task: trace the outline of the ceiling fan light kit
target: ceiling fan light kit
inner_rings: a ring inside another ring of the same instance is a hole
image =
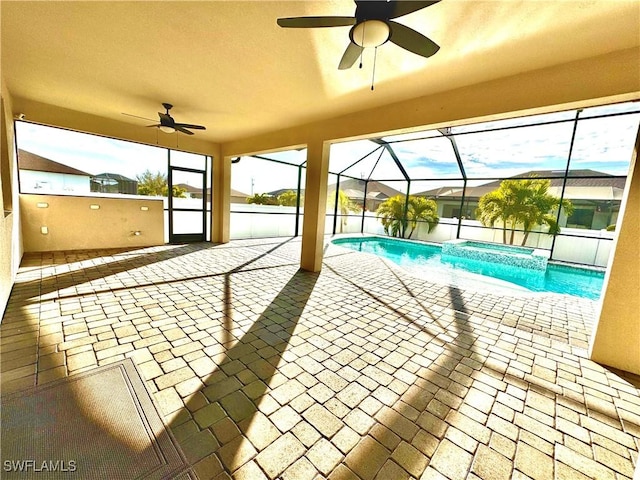
[[[168,126],[163,125],[159,125],[158,127],[160,131],[161,131],[168,134],[174,133],[177,131],[173,128]]]
[[[364,48],[377,47],[385,43],[389,40],[391,32],[389,25],[385,22],[381,20],[365,20],[353,26],[349,35],[352,42],[359,46]]]
[[[376,49],[389,41],[404,49],[423,57],[427,58],[435,54],[440,48],[435,42],[416,31],[406,26],[390,20],[415,12],[437,3],[441,0],[355,0],[356,8],[354,17],[335,16],[317,17],[302,17],[280,18],[276,22],[282,28],[312,28],[350,26],[349,37],[350,41],[340,61],[338,68],[342,70],[351,68],[357,59],[361,59],[359,67],[362,68],[362,54],[364,49],[372,47]],[[375,61],[376,55],[374,55],[373,72],[375,76]],[[371,90],[374,90],[372,78]]]

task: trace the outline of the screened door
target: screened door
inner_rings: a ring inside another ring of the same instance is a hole
[[[169,171],[169,178],[168,183],[170,192],[168,205],[169,235],[169,243],[198,242],[205,241],[206,219],[206,171],[182,167],[170,166]]]

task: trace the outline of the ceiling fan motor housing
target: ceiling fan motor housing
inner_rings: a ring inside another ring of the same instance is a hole
[[[393,2],[374,0],[372,1],[356,1],[356,9],[355,16],[358,23],[362,21],[371,20],[383,20],[391,18],[393,11]]]
[[[161,126],[163,126],[172,127],[175,123],[175,121],[170,115],[166,114],[162,114],[160,117],[160,122]]]
[[[392,3],[383,1],[358,1],[355,14],[356,19],[356,23],[351,29],[349,33],[350,40],[357,45],[366,48],[379,46],[387,42],[391,35],[391,29],[388,20],[392,13]]]

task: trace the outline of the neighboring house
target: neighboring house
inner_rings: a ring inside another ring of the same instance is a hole
[[[247,199],[249,195],[231,188],[230,197],[230,202],[233,203],[241,203],[245,204]]]
[[[368,182],[367,191],[366,210],[374,212],[382,202],[391,197],[398,195],[404,195],[404,193],[377,181],[372,180]],[[365,180],[347,178],[340,181],[339,187],[355,205],[362,206],[365,187]],[[331,204],[335,198],[336,184],[329,184],[327,187],[327,199]],[[284,188],[265,193],[276,198],[281,194],[288,191],[296,192],[297,188]],[[304,189],[301,189],[301,194],[304,195]]]
[[[401,192],[378,181],[370,180],[366,188],[367,191],[365,209],[368,211],[376,211],[379,205],[387,199],[397,195],[403,195],[407,192]],[[339,187],[356,205],[362,205],[364,194],[366,181],[358,179],[346,179],[339,182]],[[335,196],[336,184],[330,184],[327,189],[327,197]]]
[[[270,196],[271,196],[276,198],[283,193],[291,191],[295,193],[297,191],[297,187],[293,188],[283,188],[276,190],[268,192],[265,193]],[[304,189],[301,189],[301,194],[303,197],[304,193]]]
[[[197,199],[203,199],[203,191],[201,187],[195,187],[184,183],[180,183],[173,186],[184,190],[186,198]],[[210,201],[211,194],[211,190],[207,188],[207,201]]]
[[[174,186],[184,189],[188,198],[197,199],[202,199],[202,189],[198,187],[194,187],[187,184],[181,183]],[[250,196],[242,192],[236,190],[232,188],[230,194],[230,203],[239,203],[246,204],[246,199]],[[206,189],[207,201],[210,202],[211,198],[211,188]]]
[[[67,192],[86,193],[91,191],[91,174],[54,161],[19,148],[18,157],[20,188],[22,193],[58,193]]]
[[[585,169],[570,171],[571,177],[567,178],[564,194],[564,198],[570,200],[574,207],[574,213],[569,217],[560,219],[560,227],[579,228],[599,230],[616,223],[622,197],[626,181],[625,177],[616,177],[597,171]],[[459,186],[451,187],[441,187],[437,189],[416,193],[415,195],[434,199],[438,205],[438,213],[441,218],[457,218],[461,215],[468,219],[475,219],[475,211],[481,196],[497,189],[502,181],[498,180],[475,187],[466,187],[464,205],[461,205],[463,188]],[[528,178],[532,177],[545,178],[559,175],[557,171],[531,171],[510,178]],[[563,178],[551,178],[551,187],[549,192],[559,198],[562,192]],[[589,178],[594,176],[604,178]]]
[[[91,191],[94,192],[106,193],[125,194],[137,195],[137,190],[138,182],[119,174],[111,173],[102,173],[91,177]]]

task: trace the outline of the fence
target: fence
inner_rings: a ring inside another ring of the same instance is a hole
[[[296,207],[233,204],[230,222],[230,235],[231,239],[295,236],[296,216]],[[553,260],[603,267],[607,265],[613,243],[614,233],[604,230],[591,230],[566,228],[557,236],[553,251]],[[339,216],[336,220],[336,234],[360,233],[382,235],[386,235],[379,219],[371,211],[364,214],[364,223],[362,215]],[[420,223],[410,238],[417,240],[438,243],[457,238],[458,219],[442,218],[437,226],[429,233],[426,223]],[[502,243],[502,230],[483,227],[479,221],[471,220],[462,220],[459,238],[489,242]],[[526,245],[533,248],[551,249],[553,238],[547,234],[533,231],[529,234]],[[325,233],[333,232],[334,215],[326,215]],[[519,245],[522,240],[523,232],[516,232],[514,242]],[[298,234],[302,233],[302,208],[298,225]]]

